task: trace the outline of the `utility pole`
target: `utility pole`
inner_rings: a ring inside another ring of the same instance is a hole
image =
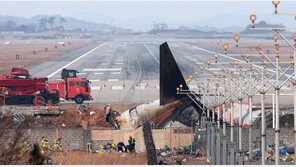
[[[264,101],[265,95],[263,91],[261,93],[261,124],[262,122],[261,131],[261,139],[262,151],[261,155],[262,153],[262,165],[265,165],[265,136],[266,138],[265,131],[265,125],[266,127],[265,122],[266,122],[265,119],[265,108],[264,104],[265,106]]]
[[[262,165],[265,165],[265,154],[266,146],[265,148],[266,144],[266,128],[265,111],[265,98],[264,81],[264,68],[262,68],[262,81],[261,98],[261,124],[262,122],[261,131],[261,137],[262,151],[261,156],[262,154]]]
[[[219,84],[217,84],[217,90],[216,88],[218,95],[218,100],[217,98],[218,103],[217,110],[217,128],[219,131],[220,127],[220,102],[219,104],[220,100],[219,102],[220,95],[219,88]]]
[[[252,71],[250,71],[250,79],[249,83],[250,81],[249,90],[250,88],[249,92],[250,90],[249,103],[249,154],[250,152],[249,157],[251,160],[252,156],[252,100],[253,96],[251,95],[252,87],[251,83],[252,79]]]
[[[231,120],[230,118],[231,122],[231,141],[233,144],[234,140],[234,105],[233,96],[232,94],[231,103]],[[232,80],[230,85],[231,87],[231,92],[233,95],[232,88]]]
[[[222,105],[223,109],[223,134],[225,137],[226,133],[226,105],[224,101],[223,103],[223,107]]]
[[[276,120],[275,135],[275,165],[279,165],[279,135],[280,131],[279,126],[279,69],[278,71],[279,64],[278,66],[279,62],[279,53],[277,48],[276,59],[276,67],[277,65],[276,72],[276,85],[275,89],[276,99],[276,117],[275,115]]]
[[[242,96],[242,92],[240,88],[240,95],[238,101],[239,99],[239,150],[241,153],[242,149],[242,99],[243,101]],[[242,77],[240,74],[240,81],[239,83],[241,87],[242,85]]]
[[[207,108],[207,117],[209,121],[210,119],[210,110],[209,97],[209,87],[207,82],[207,95],[208,99]]]
[[[272,117],[273,129],[275,129],[275,90],[274,88],[274,93],[272,95]]]

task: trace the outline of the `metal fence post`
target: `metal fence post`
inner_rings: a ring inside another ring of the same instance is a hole
[[[215,147],[215,128],[214,124],[216,123],[212,123],[211,130],[211,162],[214,166],[216,164],[215,161],[216,157],[215,159],[215,152],[216,154]]]
[[[220,165],[221,163],[221,155],[220,157],[221,153],[221,139],[220,141],[221,138],[220,129],[217,129],[216,136],[216,165]]]
[[[226,135],[222,136],[222,152],[221,150],[222,163],[220,164],[224,165],[227,165],[227,148],[226,143],[227,145],[226,140],[226,136],[224,136]]]
[[[232,165],[236,165],[235,160],[236,162],[236,155],[235,148],[234,144],[231,144],[230,147],[230,163],[228,164]]]
[[[211,151],[211,124],[209,120],[207,123],[207,158],[210,159]]]

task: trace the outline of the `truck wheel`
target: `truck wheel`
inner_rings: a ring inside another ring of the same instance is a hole
[[[77,95],[75,98],[75,102],[78,104],[82,104],[84,100],[84,99],[81,95]]]
[[[46,99],[42,96],[37,96],[37,105],[40,106],[44,106],[46,102]],[[35,107],[36,103],[35,105],[36,100],[35,102],[35,96],[33,99],[33,102],[32,102]]]

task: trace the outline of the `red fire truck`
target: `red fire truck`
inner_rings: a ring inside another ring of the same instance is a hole
[[[58,90],[59,92],[60,98],[64,99],[65,100],[76,100],[74,101],[78,104],[82,104],[84,100],[91,100],[92,98],[90,94],[90,90],[89,81],[85,78],[81,78],[81,79],[77,77],[77,73],[79,73],[75,70],[71,70],[63,69],[62,72],[61,76],[63,80],[62,81],[50,82],[49,83],[49,90],[53,90],[51,91]]]
[[[91,100],[90,92],[89,81],[84,78],[80,79],[76,77],[77,71],[75,70],[71,70],[63,69],[62,74],[63,82],[48,82],[48,78],[31,78],[29,74],[28,70],[19,68],[13,68],[10,75],[6,75],[0,76],[0,105],[5,104],[26,104],[30,103],[36,105],[37,101],[37,105],[54,104],[59,103],[60,98],[68,100],[75,100],[76,104],[81,104],[85,100]]]

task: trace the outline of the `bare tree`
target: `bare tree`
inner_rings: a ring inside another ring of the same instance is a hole
[[[39,27],[41,31],[43,31],[47,29],[47,24],[48,20],[45,18],[43,18],[39,20]]]
[[[17,124],[15,124],[13,119],[12,116],[2,115],[0,115],[0,129],[1,127],[0,134],[0,165],[8,165],[17,164],[24,158],[27,153],[29,149],[29,146],[27,142],[27,137],[24,136],[24,132],[20,128],[19,129]]]
[[[65,18],[63,17],[61,17],[59,21],[60,21],[60,23],[64,30],[64,23],[66,23],[67,22]]]
[[[48,18],[48,22],[51,28],[51,30],[54,30],[55,22],[55,18],[56,17],[52,16]]]
[[[157,30],[161,30],[168,29],[168,28],[167,24],[163,23],[156,23],[158,24],[154,24],[154,28],[152,29]]]

